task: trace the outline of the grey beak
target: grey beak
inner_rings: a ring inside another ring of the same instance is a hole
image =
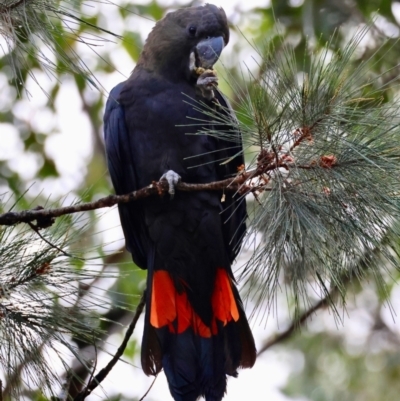
[[[211,69],[217,61],[224,47],[224,41],[221,35],[220,37],[216,37],[203,40],[197,44],[196,49],[196,63],[198,67],[202,67],[206,69]]]

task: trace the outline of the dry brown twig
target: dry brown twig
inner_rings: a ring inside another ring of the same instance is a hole
[[[258,357],[272,347],[277,344],[289,338],[296,332],[300,331],[301,327],[306,324],[307,320],[314,314],[319,310],[329,306],[332,301],[332,298],[336,290],[334,290],[329,294],[314,305],[308,309],[303,312],[298,318],[293,320],[289,327],[284,331],[278,334],[274,335],[263,344],[257,353],[257,357]]]
[[[20,212],[8,212],[0,215],[0,225],[14,225],[20,223],[28,223],[36,220],[38,228],[43,228],[49,226],[50,220],[64,215],[93,210],[113,206],[119,203],[125,203],[134,201],[145,198],[152,195],[160,195],[168,192],[168,184],[165,180],[159,182],[155,182],[148,186],[125,195],[111,195],[92,202],[82,203],[64,207],[49,209],[45,209],[41,207]],[[229,179],[208,184],[197,184],[177,183],[175,190],[184,191],[220,190],[224,188],[226,190],[237,191],[239,188],[238,182],[234,179]]]
[[[331,168],[337,166],[335,155],[321,155],[320,160],[307,165],[297,165],[291,152],[305,140],[310,140],[312,127],[299,129],[294,132],[308,132],[300,136],[288,152],[278,155],[272,150],[262,149],[257,159],[257,165],[255,169],[246,171],[244,166],[239,166],[237,176],[210,183],[196,183],[196,184],[180,182],[175,186],[175,190],[187,192],[204,191],[218,191],[238,193],[243,196],[252,193],[256,196],[269,189],[268,184],[270,180],[270,172],[282,168],[288,170],[292,168],[302,169]],[[10,226],[20,223],[29,223],[36,221],[35,227],[39,229],[47,227],[53,223],[55,218],[64,215],[93,210],[113,206],[119,203],[127,203],[155,195],[162,195],[168,192],[169,186],[166,180],[152,183],[148,186],[124,195],[110,195],[93,202],[83,203],[58,208],[46,209],[40,206],[34,209],[17,212],[8,212],[0,215],[0,225]],[[253,179],[258,179],[254,184]],[[327,157],[331,159],[325,161]]]
[[[125,334],[124,339],[117,351],[108,364],[97,373],[96,376],[92,377],[87,385],[84,390],[79,393],[74,399],[74,401],[83,401],[94,389],[98,387],[122,356],[130,338],[136,326],[136,324],[144,308],[145,304],[145,293],[143,293],[132,320]]]

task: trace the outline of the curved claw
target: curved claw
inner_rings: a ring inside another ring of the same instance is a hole
[[[214,93],[213,89],[218,85],[218,78],[213,70],[207,70],[201,74],[198,78],[197,81],[196,86],[200,89],[202,96],[208,100],[210,100],[214,97]]]
[[[165,180],[167,181],[169,185],[169,189],[168,191],[172,200],[173,196],[174,198],[175,190],[175,186],[181,179],[181,178],[177,173],[172,170],[169,170],[161,176],[160,181]]]

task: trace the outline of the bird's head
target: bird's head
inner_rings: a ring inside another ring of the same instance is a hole
[[[146,41],[139,63],[146,68],[164,74],[180,78],[184,77],[188,78],[194,68],[201,67],[205,69],[212,68],[229,40],[229,29],[226,15],[223,9],[207,3],[205,6],[182,9],[167,14],[162,20],[158,21]]]

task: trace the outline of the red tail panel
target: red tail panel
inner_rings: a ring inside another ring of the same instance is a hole
[[[231,320],[237,321],[239,318],[239,313],[232,289],[231,285],[231,281],[225,269],[219,268],[217,271],[215,285],[212,298],[212,306],[215,318],[221,321],[224,326]]]
[[[152,292],[151,307],[150,322],[153,327],[160,328],[175,320],[177,311],[176,312],[175,297],[175,288],[172,280],[168,272],[163,270],[159,270],[154,273],[153,279]]]
[[[188,300],[186,292],[179,293],[176,289],[170,274],[164,270],[158,270],[154,272],[153,277],[150,317],[150,322],[153,327],[158,328],[168,325],[170,332],[179,334],[191,327],[195,333],[204,338],[208,338],[218,333],[217,320],[223,323],[224,326],[232,320],[237,321],[239,318],[239,313],[232,289],[231,281],[225,269],[218,268],[216,274],[214,289],[211,301],[214,316],[210,327],[205,324],[193,309]]]

